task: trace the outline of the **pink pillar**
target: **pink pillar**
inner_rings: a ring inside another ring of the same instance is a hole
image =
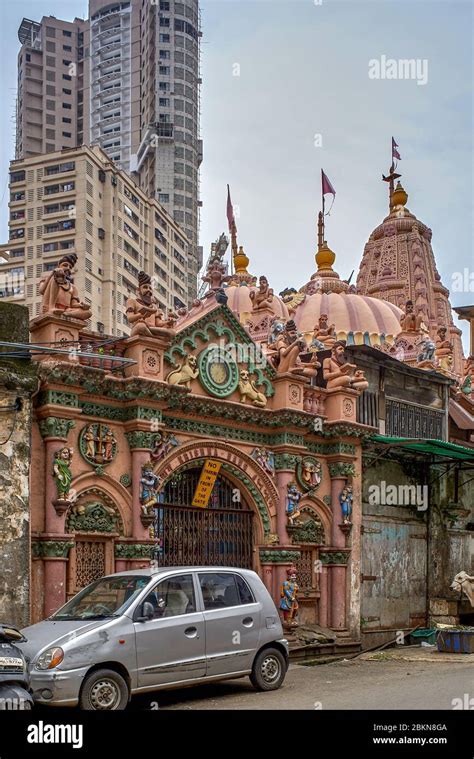
[[[148,528],[144,527],[141,521],[140,489],[141,469],[143,465],[150,460],[150,451],[147,449],[140,449],[136,448],[131,450],[132,462],[132,537],[139,540],[149,540],[149,534]]]
[[[273,565],[269,564],[261,564],[261,576],[266,588],[272,597],[274,592],[273,585]]]
[[[287,531],[287,523],[288,523],[286,511],[287,495],[287,486],[294,478],[294,472],[288,471],[277,471],[277,485],[280,497],[277,518],[277,530],[281,545],[288,545],[290,542]]]
[[[320,577],[320,589],[319,612],[319,618],[318,622],[321,626],[326,627],[328,626],[328,570],[327,566],[323,565]]]
[[[53,476],[53,471],[54,453],[59,449],[67,445],[65,439],[51,438],[47,438],[44,443],[45,447],[45,502],[44,506],[45,512],[45,532],[50,533],[63,534],[65,531],[64,525],[65,525],[66,514],[59,515],[57,514],[52,502],[57,499],[57,489],[55,480]]]
[[[346,624],[345,616],[346,596],[347,567],[345,565],[339,566],[330,566],[331,578],[331,606],[330,613],[331,627],[334,629],[340,629],[345,628]],[[339,526],[342,522],[342,514],[339,500],[339,496],[346,483],[347,478],[344,476],[337,476],[332,478],[331,483],[332,519],[331,536],[332,548],[345,548],[346,542],[345,535],[342,531]]]
[[[332,478],[331,483],[332,520],[331,542],[333,547],[344,548],[345,546],[345,535],[342,531],[339,526],[342,522],[342,513],[339,500],[339,496],[346,484],[347,478],[345,476]]]
[[[46,592],[45,591],[44,611],[45,617],[49,616],[62,606],[66,601],[66,574],[67,558],[49,558],[45,557],[44,564],[44,577]]]
[[[344,565],[331,566],[331,586],[332,592],[331,627],[335,630],[346,628],[345,611],[346,581],[346,575],[347,567]]]

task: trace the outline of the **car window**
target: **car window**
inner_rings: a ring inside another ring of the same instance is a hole
[[[199,574],[199,579],[203,597],[204,605],[206,610],[236,606],[246,603],[250,603],[254,600],[250,591],[246,583],[238,576],[231,573],[210,572]]]
[[[154,619],[168,617],[191,613],[196,611],[196,604],[192,574],[184,574],[169,578],[158,583],[150,592],[144,600],[152,604],[154,611]]]
[[[240,575],[236,575],[236,579],[239,592],[240,601],[243,604],[255,603],[255,599],[251,590],[247,583]]]

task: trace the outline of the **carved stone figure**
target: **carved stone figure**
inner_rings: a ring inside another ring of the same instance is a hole
[[[323,365],[323,376],[327,383],[327,390],[338,388],[354,388],[359,390],[363,390],[367,388],[368,384],[363,371],[357,369],[355,364],[346,363],[344,354],[345,348],[345,343],[341,341],[336,341],[333,346],[331,352],[331,357],[324,360]]]
[[[81,454],[90,464],[97,465],[105,465],[110,463],[114,459],[117,452],[117,441],[112,431],[109,426],[101,423],[88,424],[82,430],[79,437],[79,449]]]
[[[40,280],[39,291],[42,296],[42,314],[51,313],[55,315],[71,317],[84,321],[88,320],[92,314],[91,308],[80,300],[77,289],[73,282],[73,270],[77,260],[77,254],[70,254],[62,257],[53,271],[48,273]]]
[[[135,298],[131,297],[127,300],[126,317],[131,327],[131,336],[142,335],[149,337],[157,336],[172,337],[176,334],[173,328],[178,316],[171,312],[166,320],[163,310],[159,307],[158,300],[154,297],[151,283],[151,279],[149,275],[142,271],[138,274],[138,283],[137,294]]]
[[[197,360],[195,356],[191,355],[188,355],[177,369],[173,370],[167,375],[166,380],[169,384],[176,385],[183,385],[189,389],[191,380],[197,378],[199,374],[199,370],[197,366]]]
[[[280,335],[283,331],[285,327],[285,323],[274,316],[270,325],[270,331],[268,339],[268,346],[271,347],[273,346]]]
[[[428,338],[424,338],[420,344],[421,350],[417,357],[417,361],[419,365],[424,364],[428,362],[432,364],[435,351],[435,345],[433,341]]]
[[[311,456],[306,456],[297,464],[296,471],[296,477],[300,486],[306,491],[313,490],[318,487],[322,479],[322,467],[321,463]]]
[[[290,567],[287,571],[287,580],[284,581],[281,586],[280,597],[280,608],[283,614],[284,622],[285,626],[291,628],[297,626],[298,604],[298,595],[299,587],[297,583],[297,575],[295,567]]]
[[[435,355],[438,362],[438,369],[444,373],[451,374],[453,367],[454,359],[452,342],[446,338],[447,329],[444,325],[438,328],[437,333]]]
[[[158,493],[161,483],[161,478],[154,474],[151,463],[145,463],[142,468],[142,475],[140,481],[140,502],[142,510],[144,516],[149,516],[153,515],[153,510],[159,501],[159,497]]]
[[[158,461],[162,459],[170,452],[172,448],[179,445],[178,441],[172,433],[169,432],[159,433],[159,434],[155,443],[155,446],[153,450],[150,455],[153,461]]]
[[[279,373],[292,373],[310,377],[314,376],[320,365],[315,356],[312,357],[310,362],[304,363],[301,361],[300,354],[307,351],[307,347],[303,338],[299,334],[294,320],[288,320],[283,331],[277,339],[274,345],[275,353],[272,358]]]
[[[248,370],[242,369],[240,372],[240,377],[238,387],[240,395],[240,402],[245,403],[247,398],[251,399],[252,404],[258,407],[265,407],[267,404],[267,399],[264,393],[257,390],[255,383],[250,377]]]
[[[274,476],[275,470],[275,461],[273,452],[269,451],[264,448],[255,448],[252,453],[252,458],[254,458],[261,467],[270,474]]]
[[[419,332],[422,327],[423,321],[423,317],[419,315],[417,316],[415,315],[413,301],[407,300],[405,304],[405,312],[400,318],[400,324],[403,332]]]
[[[321,314],[318,321],[318,325],[315,326],[311,345],[317,347],[317,349],[331,348],[334,344],[336,340],[335,324],[328,325],[328,316],[325,314]]]
[[[287,485],[287,502],[286,511],[289,525],[292,526],[299,523],[295,521],[300,515],[299,503],[302,497],[302,494],[297,487],[295,482],[293,481]]]
[[[352,486],[346,485],[343,489],[339,495],[339,500],[341,508],[343,521],[344,524],[351,524],[352,505],[353,499],[353,495]]]
[[[73,449],[68,447],[64,447],[57,450],[54,455],[53,471],[53,475],[56,481],[58,501],[71,502],[72,494],[71,488],[72,476],[70,467],[72,462],[73,453]]]
[[[269,288],[268,279],[264,276],[260,276],[259,281],[259,287],[257,291],[250,291],[250,297],[252,304],[253,312],[257,312],[271,307],[273,301],[274,295],[273,289]]]

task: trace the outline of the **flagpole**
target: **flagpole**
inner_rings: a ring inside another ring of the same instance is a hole
[[[321,222],[318,229],[318,250],[321,249],[324,242],[325,230],[325,223],[324,219],[325,209],[325,201],[323,181],[323,171],[321,168],[321,183],[322,205]]]

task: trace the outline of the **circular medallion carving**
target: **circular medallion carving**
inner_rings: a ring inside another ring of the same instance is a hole
[[[117,454],[117,442],[114,434],[108,425],[100,423],[92,423],[85,426],[81,431],[79,438],[79,447],[81,454],[86,461],[92,465],[102,467],[112,462]]]
[[[230,354],[223,348],[216,346],[210,346],[200,354],[198,361],[199,371],[199,376],[201,383],[208,392],[212,395],[219,398],[225,397],[233,393],[237,389],[239,378],[239,373],[237,364]]]
[[[305,456],[296,464],[296,478],[301,489],[307,492],[315,489],[320,485],[322,478],[322,465],[317,459],[311,456]]]

